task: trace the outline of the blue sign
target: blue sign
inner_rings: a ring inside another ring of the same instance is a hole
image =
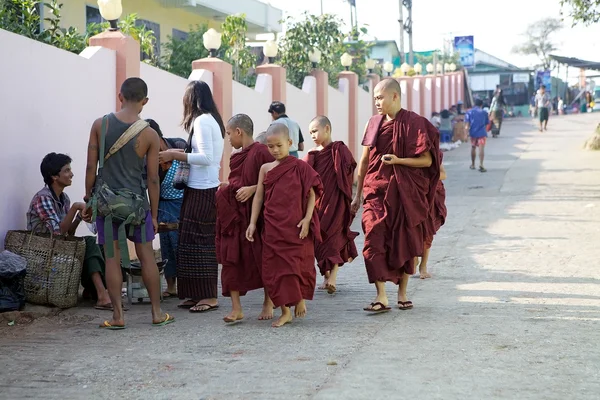
[[[460,59],[461,64],[465,67],[474,67],[475,65],[474,36],[458,36],[454,38],[454,50],[459,53]]]
[[[541,85],[545,86],[548,93],[552,93],[552,83],[550,70],[538,70],[536,73],[536,77],[535,90],[539,89]]]

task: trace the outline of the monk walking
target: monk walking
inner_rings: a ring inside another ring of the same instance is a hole
[[[447,216],[447,209],[445,203],[446,194],[444,185],[442,181],[446,179],[446,172],[443,164],[440,164],[440,179],[437,185],[433,206],[431,210],[431,216],[436,234],[444,224]],[[428,272],[427,265],[431,247],[432,247],[433,235],[425,238],[425,246],[419,267],[419,275],[420,279],[424,279],[431,278],[431,274]],[[440,162],[443,160],[443,153],[439,152]],[[415,266],[419,260],[415,258]]]
[[[307,314],[305,300],[312,300],[316,282],[316,273],[314,265],[314,241],[320,241],[321,237],[318,217],[314,210],[316,199],[322,195],[322,185],[319,176],[307,163],[289,155],[289,149],[291,145],[288,128],[282,124],[272,124],[267,131],[267,146],[275,161],[261,166],[256,193],[253,202],[251,221],[247,229],[246,236],[250,242],[254,242],[257,229],[258,218],[264,203],[263,256],[262,272],[263,282],[275,307],[281,307],[281,316],[273,322],[272,327],[280,327],[292,321],[291,306],[295,306],[295,317],[303,317]]]
[[[411,309],[414,305],[408,300],[406,292],[409,278],[414,272],[414,258],[423,254],[424,240],[434,232],[430,211],[440,173],[439,150],[439,132],[426,118],[401,108],[399,83],[393,79],[384,79],[374,89],[375,104],[379,115],[370,118],[363,140],[364,151],[358,167],[358,182],[357,193],[352,204],[353,211],[357,212],[364,194],[364,207],[362,222],[365,238],[363,251],[369,282],[375,284],[378,296],[363,310],[370,312],[385,312],[390,310],[384,282],[389,281],[399,285],[398,296],[398,305],[401,310]]]
[[[336,293],[336,282],[338,270],[344,263],[350,262],[357,257],[357,251],[354,240],[359,234],[350,230],[354,215],[351,211],[353,180],[356,163],[348,147],[341,141],[332,141],[332,129],[330,120],[324,116],[318,116],[311,121],[309,128],[309,132],[317,147],[305,156],[305,160],[320,176],[323,182],[324,189],[323,194],[316,202],[315,209],[319,218],[321,229],[325,234],[322,242],[315,244],[315,254],[321,274],[325,277],[324,284],[319,288],[326,289],[329,294]]]
[[[244,318],[240,297],[250,291],[264,287],[261,276],[262,256],[262,242],[259,234],[254,242],[249,242],[244,238],[250,221],[252,210],[252,200],[257,188],[259,172],[263,164],[274,161],[266,145],[253,142],[253,123],[249,116],[241,113],[231,118],[226,127],[227,136],[233,148],[240,151],[231,155],[229,181],[221,186],[216,194],[217,219],[216,228],[216,248],[218,261],[223,265],[221,273],[222,295],[232,299],[232,311],[223,320],[229,323],[238,321]],[[273,305],[265,290],[265,298],[259,320],[270,320],[273,315]],[[262,220],[259,215],[257,223],[260,233],[262,228]]]

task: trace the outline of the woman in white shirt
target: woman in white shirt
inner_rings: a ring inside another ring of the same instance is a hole
[[[184,106],[183,127],[189,133],[188,151],[184,152],[173,150],[160,153],[160,162],[177,160],[186,162],[190,164],[188,184],[184,192],[183,203],[179,220],[179,240],[177,254],[177,288],[179,299],[188,299],[180,304],[179,308],[187,308],[192,312],[204,312],[216,309],[218,305],[217,295],[218,267],[215,245],[216,209],[215,194],[220,184],[219,173],[224,144],[225,127],[216,106],[209,86],[204,81],[193,81],[188,85],[183,100]]]

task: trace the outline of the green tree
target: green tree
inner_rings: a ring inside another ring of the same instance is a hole
[[[220,52],[223,56],[223,60],[229,63],[233,66],[233,77],[236,81],[247,84],[250,70],[254,68],[257,60],[255,56],[246,45],[247,27],[245,14],[227,16],[222,26],[222,45]]]
[[[162,68],[172,73],[187,79],[192,71],[192,62],[197,59],[206,57],[210,54],[205,48],[203,44],[203,35],[208,29],[206,25],[198,25],[190,28],[187,38],[184,40],[169,36],[169,41],[163,45],[166,53],[162,58],[161,68]]]
[[[562,29],[563,25],[561,20],[554,18],[545,18],[534,23],[529,26],[524,34],[525,40],[523,44],[513,47],[513,52],[519,54],[531,56],[530,55],[537,56],[541,63],[537,66],[545,70],[551,69],[552,65],[551,53],[557,49],[556,44],[551,36]]]
[[[573,18],[573,26],[581,22],[585,25],[589,25],[600,21],[600,0],[561,0],[561,7],[570,6],[570,11],[569,16]]]
[[[349,35],[354,40],[344,43],[345,50],[351,55],[353,56],[353,62],[350,68],[350,70],[356,73],[359,77],[360,84],[365,83],[368,72],[366,66],[366,62],[370,57],[370,49],[373,45],[373,42],[365,41],[363,36],[367,35],[368,31],[366,27],[359,28],[354,28]],[[376,66],[375,70],[377,70]],[[380,72],[381,68],[379,68]]]

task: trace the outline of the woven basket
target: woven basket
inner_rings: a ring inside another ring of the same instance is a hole
[[[85,254],[85,239],[74,237],[65,237],[47,234],[34,234],[30,231],[9,231],[6,236],[4,248],[27,259],[27,274],[25,278],[25,286],[26,302],[42,305],[50,305],[62,308],[69,308],[77,305],[82,267]]]

